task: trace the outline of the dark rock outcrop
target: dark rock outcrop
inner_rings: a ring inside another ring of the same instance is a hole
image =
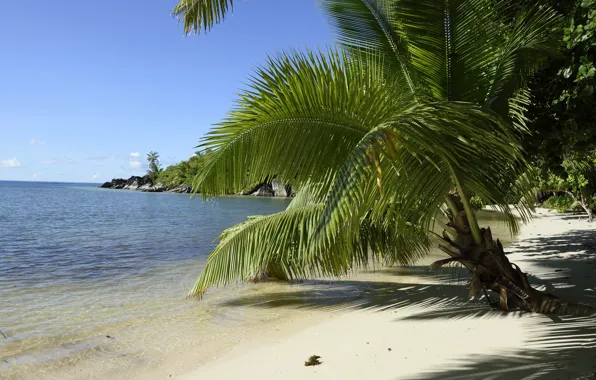
[[[257,196],[275,196],[275,192],[270,184],[265,183],[260,186],[257,190],[250,194],[250,195]]]
[[[148,176],[138,177],[140,176],[133,176],[128,179],[124,179],[116,178],[99,186],[101,188],[115,189],[134,190],[146,192],[163,192],[165,191],[175,193],[191,193],[192,187],[184,184],[173,186],[165,186],[160,183],[154,184]],[[262,183],[238,194],[245,195],[279,197],[293,197],[295,194],[291,186],[274,180],[273,181]]]
[[[191,186],[190,186],[183,184],[181,185],[179,185],[173,188],[167,189],[166,191],[174,193],[190,193],[192,189]]]
[[[137,176],[133,176],[128,179],[115,178],[110,182],[106,182],[100,186],[101,188],[120,189],[132,190],[136,190],[140,187],[148,183],[152,186],[152,182],[148,176],[141,177]]]
[[[295,195],[291,185],[282,183],[275,180],[269,182],[264,182],[238,194],[245,195],[261,196],[282,197],[291,197]]]
[[[144,192],[163,192],[165,189],[164,185],[160,183],[153,185],[151,183],[147,183],[137,189]]]

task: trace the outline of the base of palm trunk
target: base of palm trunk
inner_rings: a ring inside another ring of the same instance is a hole
[[[278,266],[273,263],[269,263],[267,267],[259,272],[254,276],[249,279],[249,281],[257,283],[260,282],[270,281],[273,280],[290,281],[285,272]]]
[[[478,244],[473,237],[463,206],[455,196],[454,203],[459,209],[457,213],[448,212],[448,219],[447,228],[443,231],[442,242],[439,247],[451,257],[431,264],[431,268],[438,268],[449,263],[457,262],[465,266],[471,274],[470,296],[478,297],[483,289],[487,289],[497,293],[499,300],[499,308],[504,311],[515,309],[546,314],[570,315],[579,316],[596,316],[596,308],[590,306],[568,303],[558,299],[555,295],[534,289],[529,282],[526,274],[516,265],[509,261],[499,240],[494,241],[490,228],[481,229],[482,241]]]

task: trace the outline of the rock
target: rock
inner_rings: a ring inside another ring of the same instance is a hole
[[[275,193],[272,188],[270,184],[264,184],[254,192],[250,195],[257,196],[275,196]]]
[[[99,187],[101,188],[105,188],[120,189],[124,188],[127,184],[128,181],[124,179],[119,179],[115,178],[110,182],[106,182]]]
[[[167,190],[168,192],[177,193],[190,193],[192,189],[190,186],[183,184]]]
[[[139,190],[145,192],[163,192],[165,189],[164,185],[160,183],[153,185],[149,182],[141,186],[136,190]]]
[[[292,196],[292,189],[290,185],[284,184],[275,180],[273,180],[271,184],[271,188],[274,194],[274,196],[279,197],[288,197]]]
[[[134,180],[133,182],[124,186],[123,189],[128,190],[135,190],[139,189],[140,185],[138,180]]]

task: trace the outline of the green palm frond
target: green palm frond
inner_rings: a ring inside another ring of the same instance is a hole
[[[562,29],[560,27],[562,19],[555,11],[547,7],[537,6],[517,17],[513,25],[509,27],[503,38],[503,42],[499,48],[498,53],[489,71],[491,83],[486,93],[485,104],[498,112],[506,112],[508,101],[520,87],[524,86],[527,78],[535,72],[545,61],[548,57],[559,54]]]
[[[449,190],[455,187],[453,178],[454,174],[466,189],[508,211],[507,202],[503,194],[505,187],[509,187],[517,174],[516,166],[521,160],[520,147],[514,135],[510,133],[504,120],[494,114],[487,113],[479,106],[469,103],[447,102],[413,107],[392,121],[374,129],[363,138],[350,154],[336,177],[329,194],[324,222],[325,228],[331,240],[346,220],[358,219],[371,208],[375,216],[383,218],[388,208],[400,213],[415,210],[423,220],[430,221]],[[517,228],[516,221],[511,217],[511,227],[514,232]]]
[[[391,14],[390,7],[392,2],[385,0],[322,0],[320,4],[324,12],[329,18],[333,27],[335,28],[339,43],[349,51],[355,51],[358,56],[371,56],[376,58],[380,57],[387,69],[387,73],[391,73],[393,80],[398,81],[402,86],[402,91],[408,91],[412,94],[416,93],[417,80],[413,76],[414,72],[410,69],[410,60],[407,46],[391,24]]]
[[[505,10],[513,3],[509,0],[321,0],[324,12],[329,16],[339,38],[341,50],[281,54],[256,71],[236,105],[225,120],[213,128],[203,140],[201,147],[213,150],[205,156],[204,168],[193,184],[194,191],[206,196],[234,193],[273,177],[299,188],[298,195],[283,213],[253,218],[224,232],[191,294],[201,294],[207,287],[247,279],[271,267],[283,278],[296,279],[317,276],[337,276],[374,261],[386,263],[407,263],[428,250],[428,232],[445,197],[457,187],[463,198],[473,193],[502,211],[513,233],[519,225],[509,204],[513,196],[519,201],[518,210],[524,219],[528,217],[530,188],[518,136],[525,131],[525,107],[530,99],[523,82],[557,46],[557,36],[552,33],[559,20],[549,8],[538,7],[512,22]],[[224,13],[212,13],[209,19],[204,16],[192,16],[202,28],[220,20]]]
[[[183,22],[184,34],[207,32],[215,25],[224,20],[227,13],[233,9],[234,0],[180,0],[172,11],[173,16],[177,17],[179,21]]]
[[[220,237],[220,242],[209,257],[206,265],[199,278],[189,293],[189,296],[201,296],[210,286],[225,285],[238,281],[246,281],[273,267],[277,276],[289,280],[326,276],[333,277],[344,275],[356,268],[366,267],[372,262],[410,264],[429,250],[430,243],[425,230],[412,225],[405,229],[382,227],[366,218],[355,228],[359,233],[349,239],[347,235],[326,247],[315,243],[313,237],[324,210],[324,204],[318,203],[289,209],[272,215],[251,217],[246,221],[224,231]]]
[[[205,168],[193,185],[193,189],[207,195],[216,195],[236,192],[268,178],[276,177],[297,186],[310,181],[321,182],[340,166],[351,149],[372,127],[410,104],[396,91],[394,83],[385,81],[383,71],[375,61],[363,58],[355,60],[340,52],[332,50],[327,52],[283,54],[275,59],[270,59],[267,67],[259,69],[252,79],[250,86],[240,97],[238,104],[225,121],[211,130],[203,140],[202,147],[211,148],[215,152],[206,159]]]

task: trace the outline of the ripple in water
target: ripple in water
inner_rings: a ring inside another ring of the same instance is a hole
[[[176,194],[150,194],[130,191],[98,189],[95,184],[67,184],[0,181],[0,329],[9,339],[0,338],[0,378],[13,379],[62,378],[65,369],[74,371],[82,360],[87,367],[99,366],[103,372],[136,358],[157,357],[178,347],[197,345],[216,338],[224,342],[249,325],[270,316],[246,315],[242,309],[223,308],[216,293],[200,303],[183,298],[194,282],[214,244],[214,240],[222,230],[253,215],[267,214],[283,210],[289,201],[284,199],[232,197],[206,202]],[[245,290],[235,289],[240,294]]]

